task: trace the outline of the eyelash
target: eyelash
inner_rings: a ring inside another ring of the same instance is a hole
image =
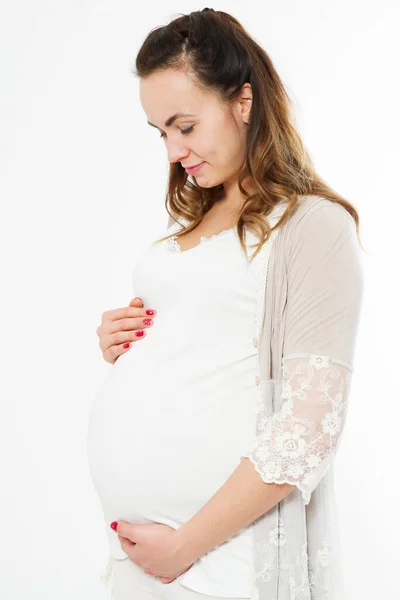
[[[180,130],[183,135],[186,135],[190,133],[194,129],[194,125],[189,128],[185,130]],[[165,134],[163,133],[161,133],[160,138],[165,137]]]

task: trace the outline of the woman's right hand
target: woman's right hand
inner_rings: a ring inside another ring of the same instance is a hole
[[[153,318],[156,314],[155,309],[144,309],[142,301],[138,298],[134,298],[129,304],[129,306],[105,311],[102,315],[101,323],[96,331],[99,338],[99,345],[102,351],[104,360],[112,364],[116,361],[119,356],[127,351],[131,347],[131,343],[138,341],[147,335],[144,329],[153,326]]]

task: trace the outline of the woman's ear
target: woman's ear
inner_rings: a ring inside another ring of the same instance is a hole
[[[240,109],[242,118],[244,123],[248,124],[250,120],[251,109],[252,105],[252,88],[250,83],[245,83],[242,89],[240,101]]]

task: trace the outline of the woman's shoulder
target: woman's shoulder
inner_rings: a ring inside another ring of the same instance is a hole
[[[277,230],[277,237],[274,244],[276,260],[284,260],[286,265],[305,260],[313,261],[313,258],[328,252],[334,253],[344,245],[351,250],[355,249],[357,236],[355,222],[353,218],[343,205],[323,197],[317,196],[301,196],[296,209],[286,222]]]
[[[344,206],[338,202],[319,196],[307,196],[300,204],[300,221],[303,221],[304,226],[310,227],[337,228],[355,228],[355,222],[352,216]]]
[[[355,228],[355,222],[353,218],[343,205],[339,203],[324,197],[315,195],[299,196],[297,208],[288,221],[291,237],[301,237],[322,231],[328,231],[340,229],[346,229],[349,231]]]

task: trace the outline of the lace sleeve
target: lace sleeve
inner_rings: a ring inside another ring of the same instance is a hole
[[[353,220],[343,207],[332,204],[315,211],[296,235],[287,264],[288,288],[284,319],[284,335],[281,377],[278,384],[275,412],[271,412],[271,402],[265,414],[258,419],[258,429],[252,449],[240,458],[249,457],[265,482],[288,483],[298,487],[306,504],[310,501],[312,492],[332,463],[343,431],[348,405],[352,372],[352,362],[358,327],[363,287],[363,276],[359,254],[359,247]]]
[[[331,357],[312,354],[292,354],[284,357],[282,363],[283,372],[281,394],[282,405],[280,410],[269,420],[250,453],[245,456],[251,459],[263,481],[296,485],[302,493],[305,503],[309,503],[312,491],[329,467],[340,440],[346,416],[351,377],[351,366],[342,361]]]

